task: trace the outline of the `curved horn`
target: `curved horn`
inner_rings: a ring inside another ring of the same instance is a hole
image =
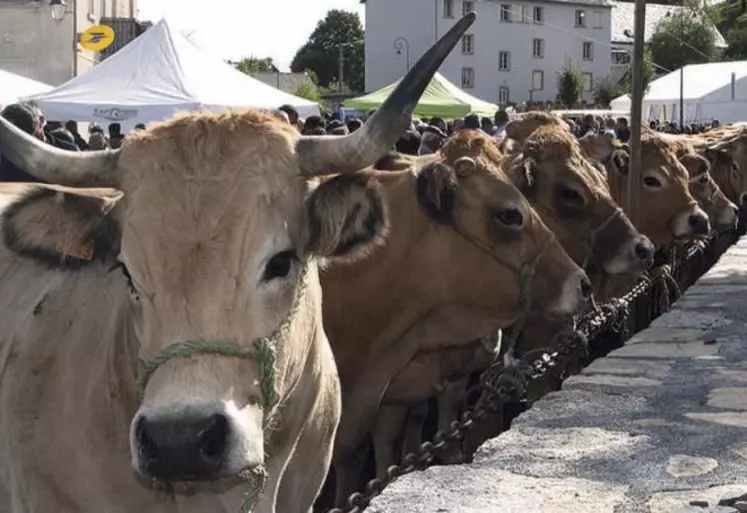
[[[0,155],[31,175],[44,182],[68,186],[91,187],[108,187],[118,185],[119,178],[114,171],[119,154],[119,150],[76,152],[56,148],[24,132],[0,116]]]
[[[371,165],[379,158],[389,151],[402,132],[405,121],[409,119],[420,98],[437,70],[468,28],[472,25],[476,18],[476,13],[472,12],[465,16],[458,22],[433,46],[418,60],[371,118],[358,130],[347,136],[301,136],[298,145],[301,173],[305,175],[331,174],[357,171]]]

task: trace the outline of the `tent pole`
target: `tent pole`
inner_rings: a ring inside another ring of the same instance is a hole
[[[641,143],[642,125],[642,103],[644,92],[643,74],[644,62],[644,45],[646,0],[635,0],[634,44],[633,57],[633,79],[631,113],[631,130],[629,169],[628,175],[627,210],[629,218],[636,227],[639,223],[639,213],[640,191],[642,178],[641,173],[641,159],[642,147]]]

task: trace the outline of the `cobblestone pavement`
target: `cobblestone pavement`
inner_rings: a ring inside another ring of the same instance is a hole
[[[747,512],[747,236],[743,238],[677,302],[672,311],[632,338],[625,346],[594,362],[579,375],[567,379],[562,390],[548,395],[515,420],[511,430],[485,443],[478,451],[472,464],[438,467],[403,477],[388,487],[368,508],[368,513],[525,513],[531,511],[566,513],[726,513]]]

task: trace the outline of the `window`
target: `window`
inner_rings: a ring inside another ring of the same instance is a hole
[[[506,51],[499,51],[499,71],[510,71],[510,53]]]
[[[582,51],[582,57],[584,61],[593,61],[593,43],[591,42],[583,42]]]
[[[463,67],[461,75],[461,87],[465,89],[474,87],[474,68],[470,67]]]
[[[544,57],[544,43],[543,39],[535,38],[533,42],[532,52],[533,58],[538,58],[540,59]]]
[[[452,18],[454,17],[453,12],[453,0],[443,0],[443,17],[446,18]]]
[[[511,5],[509,4],[501,4],[500,7],[500,21],[503,22],[510,22],[512,21],[511,10]]]
[[[585,11],[583,10],[576,10],[575,13],[575,26],[578,27],[585,27],[586,25],[586,20]]]
[[[463,0],[463,16],[475,11],[474,6],[474,1],[472,0]]]
[[[582,75],[583,83],[583,91],[586,92],[591,92],[593,88],[593,78],[592,74],[588,72],[584,72]]]
[[[529,13],[528,15],[529,7],[524,5],[523,5],[521,6],[520,7],[520,22],[523,23],[529,23]]]
[[[593,11],[591,14],[591,19],[592,27],[598,29],[598,28],[602,28],[602,15],[601,11]]]
[[[538,24],[542,24],[544,19],[543,14],[543,8],[541,7],[534,7],[533,10],[533,19],[534,23]]]
[[[498,97],[498,102],[501,104],[507,104],[509,101],[509,88],[504,86],[503,86],[499,88]]]
[[[462,38],[462,54],[471,55],[474,53],[474,35],[470,34],[465,34]]]
[[[542,91],[544,87],[544,75],[543,71],[539,70],[532,71],[532,91]]]
[[[612,50],[611,55],[611,60],[613,65],[625,65],[629,64],[631,60],[631,56],[629,52],[622,50]]]

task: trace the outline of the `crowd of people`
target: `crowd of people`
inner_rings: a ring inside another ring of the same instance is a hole
[[[110,123],[106,134],[102,127],[94,123],[89,125],[87,141],[78,130],[78,124],[74,121],[61,122],[45,120],[40,108],[32,102],[9,104],[0,113],[3,117],[22,130],[56,147],[71,151],[99,150],[120,147],[125,139],[120,123]],[[449,136],[460,130],[475,130],[498,140],[506,137],[506,126],[512,117],[509,111],[500,108],[492,118],[473,114],[449,120],[442,117],[412,119],[394,148],[399,152],[414,155],[436,152]],[[348,117],[341,121],[336,114],[313,115],[303,119],[292,105],[282,105],[274,113],[278,118],[296,127],[303,135],[330,135],[343,136],[358,130],[375,111],[370,111],[361,117]],[[573,133],[578,137],[600,133],[627,143],[631,135],[628,120],[623,117],[618,118],[595,116],[587,113],[581,120],[566,119]],[[675,122],[650,121],[649,126],[652,130],[669,133],[702,133],[718,126],[718,121],[680,126]],[[0,159],[0,181],[32,182],[36,180],[24,171],[19,169],[6,159]],[[133,129],[140,130],[145,129],[145,124],[138,124]]]

